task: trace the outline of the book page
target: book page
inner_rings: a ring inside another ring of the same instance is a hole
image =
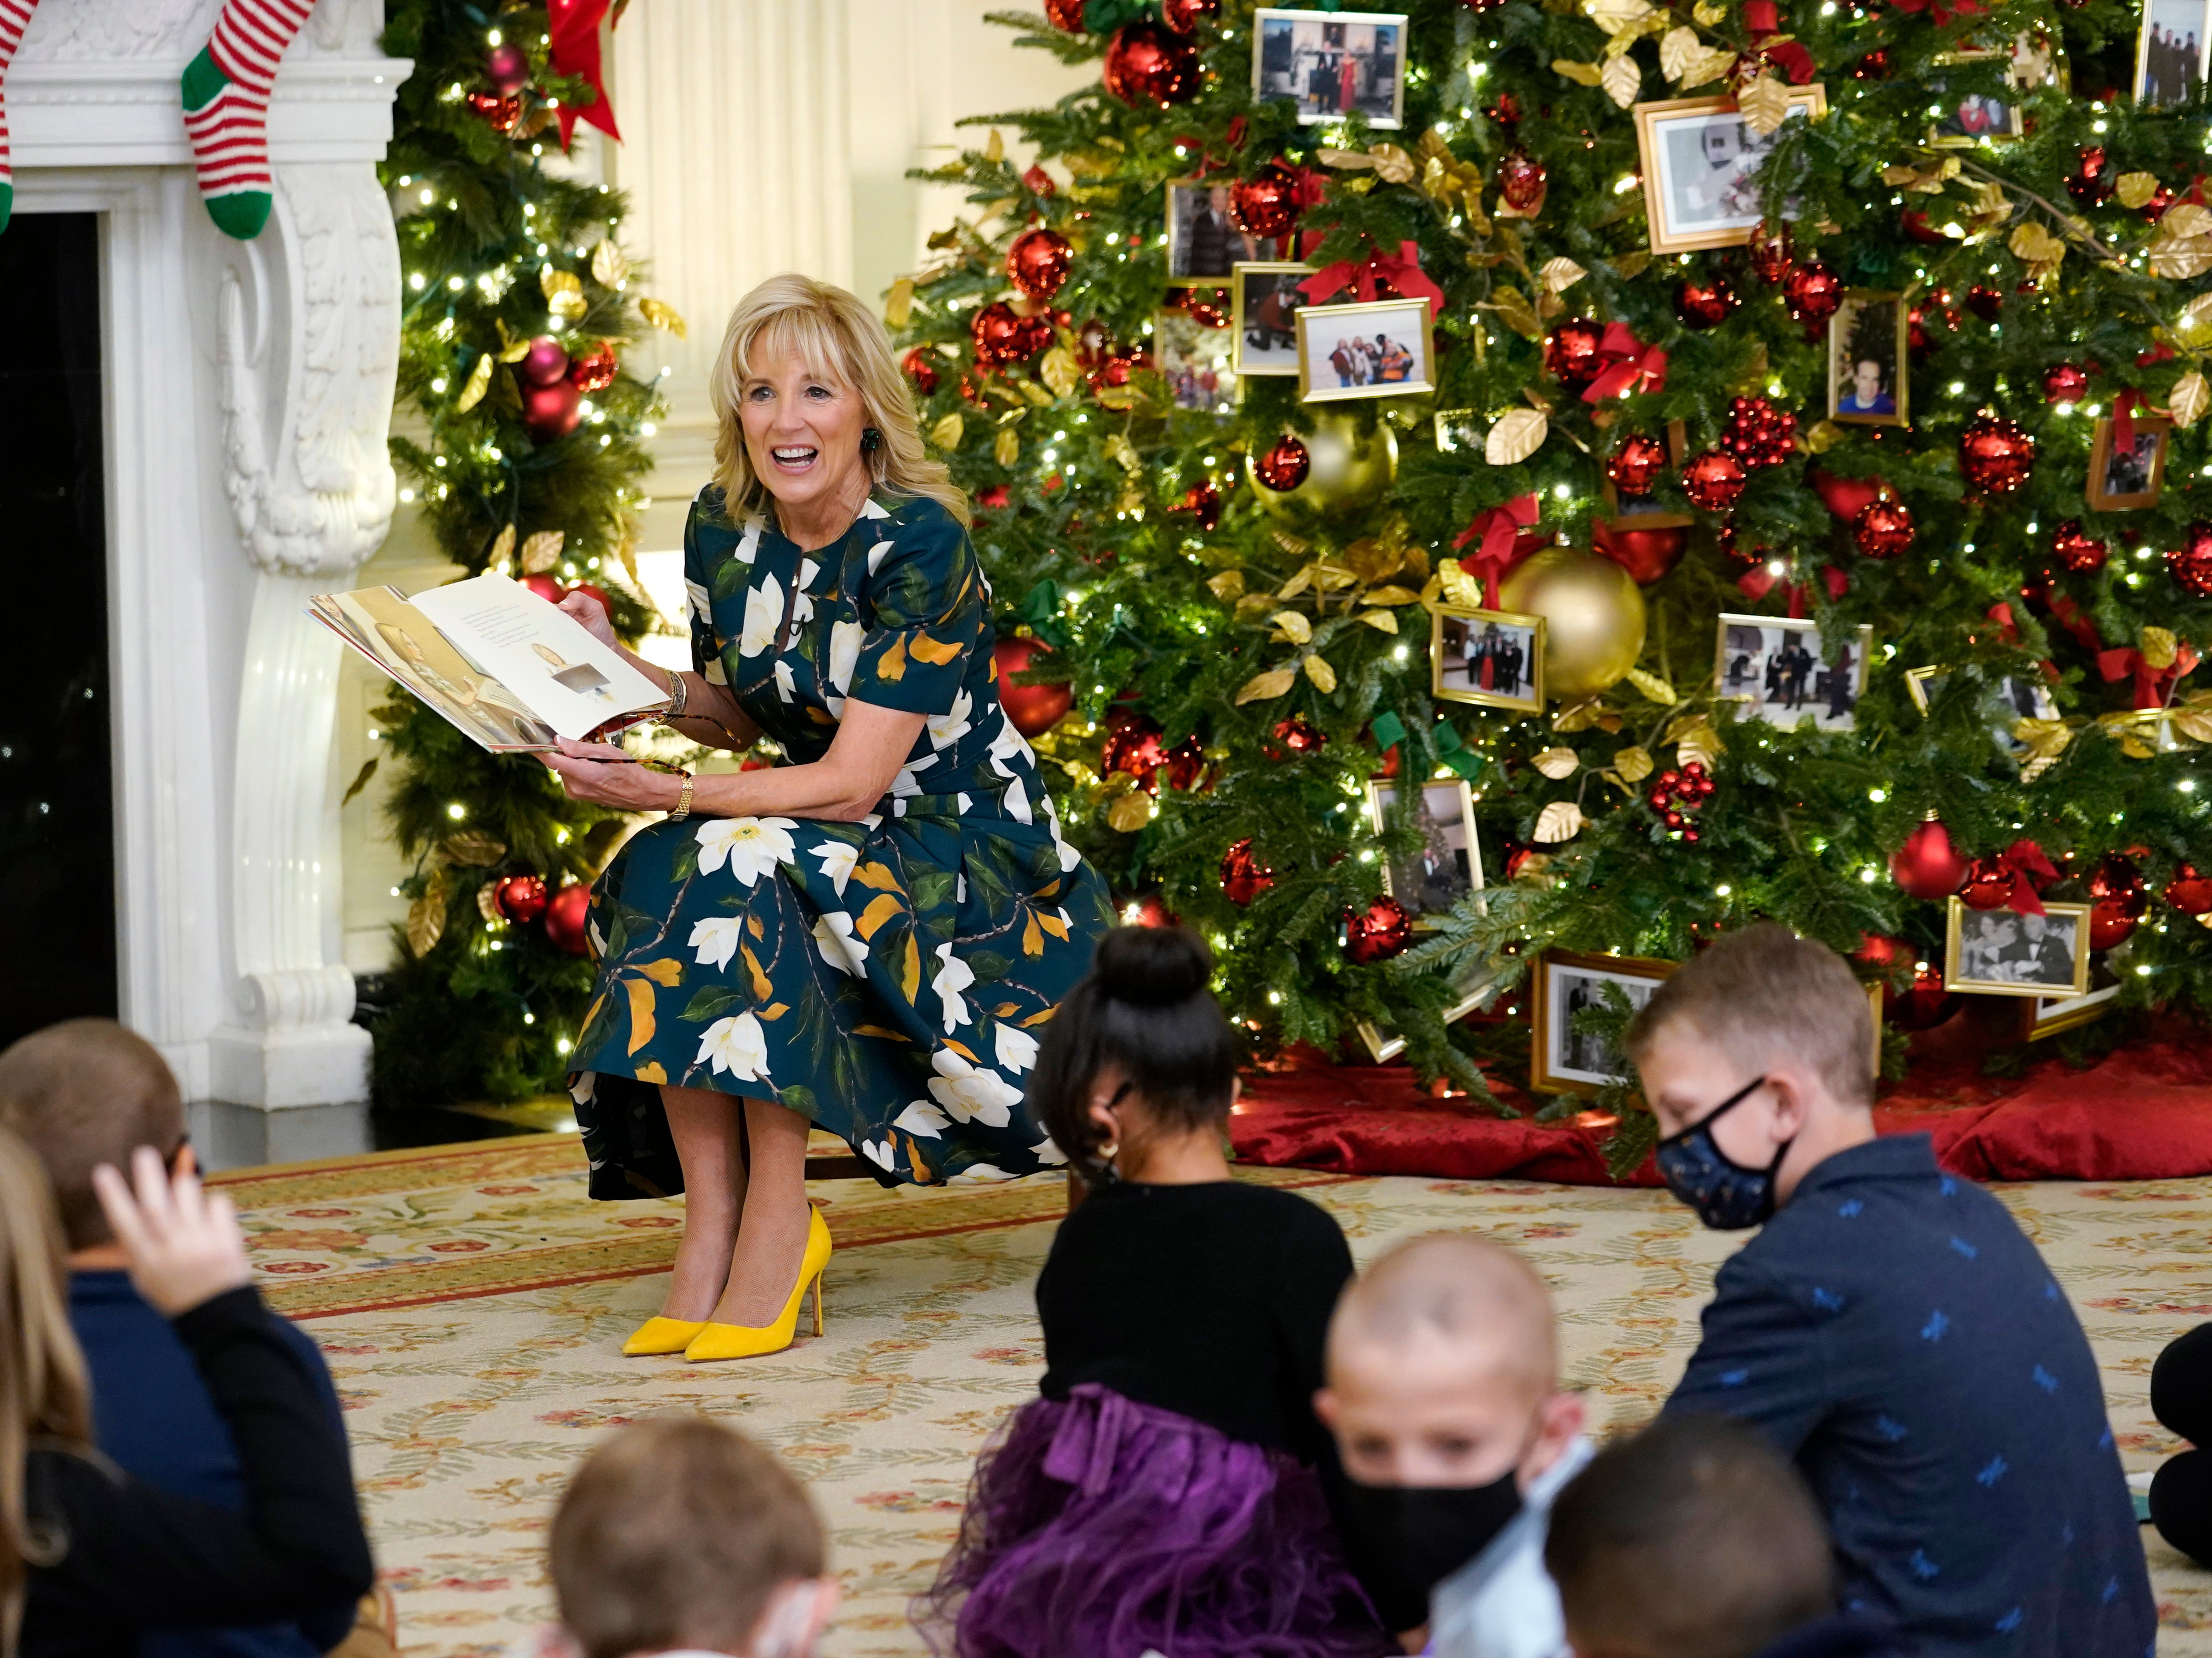
[[[508,577],[484,574],[417,593],[411,603],[445,633],[453,646],[483,665],[544,722],[562,736],[578,740],[612,718],[666,704],[666,689],[639,672],[566,613]]]
[[[548,750],[554,746],[555,732],[502,683],[461,655],[427,616],[391,587],[377,587],[313,598],[314,614],[407,690],[486,749],[501,752]]]

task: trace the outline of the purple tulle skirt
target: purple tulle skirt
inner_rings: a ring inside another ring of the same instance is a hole
[[[1173,1658],[1371,1658],[1392,1650],[1342,1557],[1316,1475],[1287,1455],[1231,1438],[1195,1420],[1086,1383],[1065,1401],[1036,1399],[1018,1411],[977,1463],[960,1537],[931,1590],[914,1603],[914,1620],[935,1652],[963,1658],[1139,1658],[1149,1650]]]

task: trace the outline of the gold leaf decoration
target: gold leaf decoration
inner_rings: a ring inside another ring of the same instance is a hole
[[[1705,27],[1713,27],[1725,19],[1728,14],[1727,7],[1718,0],[1697,0],[1692,7],[1692,16],[1696,23]]]
[[[1270,618],[1294,643],[1304,644],[1310,641],[1312,631],[1310,621],[1304,614],[1294,610],[1285,610],[1275,613]]]
[[[2050,768],[2072,740],[2073,730],[2064,721],[2055,720],[2022,719],[2014,722],[2011,733],[2027,750],[2021,768],[2023,781],[2033,781]]]
[[[1527,299],[1512,286],[1500,286],[1486,307],[1495,311],[1506,325],[1526,338],[1534,340],[1541,338],[1545,331],[1540,319]]]
[[[496,574],[505,574],[515,551],[517,533],[514,523],[509,522],[501,528],[487,554],[487,567]]]
[[[1152,813],[1151,799],[1140,792],[1133,792],[1118,797],[1108,807],[1107,818],[1110,827],[1120,832],[1133,833],[1141,829],[1149,822]]]
[[[1057,398],[1070,397],[1083,383],[1084,376],[1075,355],[1065,346],[1054,345],[1045,353],[1040,365],[1039,372],[1043,383]]]
[[[1570,734],[1590,729],[1605,723],[1610,715],[1601,697],[1594,695],[1583,697],[1562,708],[1553,719],[1553,728],[1557,733]]]
[[[1531,762],[1545,777],[1559,781],[1571,775],[1580,767],[1580,757],[1572,748],[1554,745],[1533,756]]]
[[[2193,298],[2177,320],[2174,331],[2178,343],[2186,349],[2203,349],[2212,345],[2212,293],[2206,293]]]
[[[499,362],[509,364],[520,361],[528,352],[532,341],[529,335],[514,336],[510,333],[503,319],[494,319],[502,346],[497,355]]]
[[[1601,72],[1600,82],[1601,87],[1620,108],[1627,109],[1636,102],[1640,92],[1641,71],[1634,58],[1624,53],[1609,58]]]
[[[1455,559],[1446,558],[1439,562],[1437,575],[1446,602],[1455,607],[1471,609],[1483,608],[1481,584]]]
[[[450,877],[444,867],[434,867],[426,881],[425,890],[410,906],[405,925],[405,932],[410,951],[418,958],[427,954],[440,941],[445,927]]]
[[[1234,700],[1238,707],[1255,701],[1271,699],[1285,694],[1296,682],[1297,670],[1292,667],[1282,667],[1261,672],[1250,679],[1238,690]]]
[[[551,313],[561,320],[572,323],[582,318],[589,308],[583,292],[581,281],[574,273],[547,265],[541,270],[541,287]]]
[[[1789,114],[1790,102],[1788,87],[1770,71],[1763,70],[1737,94],[1737,106],[1747,126],[1763,136],[1777,131]]]
[[[438,855],[446,862],[467,866],[483,867],[497,863],[507,853],[506,845],[486,831],[472,829],[458,832],[445,838],[438,848]]]
[[[2174,665],[2179,655],[2179,641],[2175,634],[2162,627],[2145,626],[2139,632],[2137,649],[2145,665],[2155,672],[2163,672]]]
[[[905,327],[910,319],[912,303],[916,287],[915,279],[910,276],[902,276],[895,281],[886,295],[885,308],[885,320],[887,326],[895,331]]]
[[[1323,694],[1334,693],[1338,683],[1337,676],[1332,665],[1323,658],[1316,653],[1304,658],[1303,666],[1307,678]]]
[[[565,541],[565,531],[555,530],[535,532],[524,542],[521,550],[521,568],[524,574],[538,574],[551,570],[559,562]]]
[[[647,297],[638,301],[640,313],[648,324],[657,329],[671,333],[679,339],[688,338],[688,327],[682,315],[672,307],[657,298]]]
[[[1245,579],[1241,570],[1219,571],[1208,579],[1206,586],[1218,599],[1226,602],[1237,598],[1244,592]]]
[[[2159,186],[2156,176],[2148,172],[2137,171],[2123,174],[2115,183],[2114,192],[2122,205],[2130,210],[2140,210],[2154,196]]]
[[[1005,427],[998,432],[994,441],[994,456],[998,465],[1005,468],[1012,469],[1020,456],[1020,444],[1018,432],[1012,427]]]
[[[1108,455],[1130,476],[1134,477],[1141,469],[1141,462],[1133,445],[1124,434],[1117,433],[1109,436],[1103,446]]]
[[[1580,833],[1587,820],[1580,807],[1572,802],[1561,800],[1547,804],[1539,814],[1532,835],[1533,841],[1542,844],[1558,844],[1572,839]]]
[[[1561,295],[1587,275],[1587,270],[1571,259],[1562,256],[1547,260],[1538,273],[1543,286],[1550,293]]]
[[[1313,584],[1317,568],[1316,562],[1309,562],[1287,579],[1276,591],[1275,596],[1279,598],[1291,598],[1306,592]]]
[[[1385,606],[1399,606],[1418,602],[1419,595],[1413,590],[1399,585],[1389,585],[1373,588],[1360,595],[1359,601],[1362,604]]]
[[[1652,702],[1663,705],[1671,705],[1679,700],[1675,688],[1665,678],[1640,668],[1630,668],[1626,677]]]
[[[1383,633],[1395,635],[1400,632],[1397,618],[1392,611],[1387,609],[1376,609],[1362,612],[1358,620]]]
[[[2030,220],[2015,228],[2007,243],[2013,254],[2032,267],[2056,267],[2065,255],[2064,242],[2037,222]]]
[[[1617,34],[1626,30],[1640,27],[1658,14],[1648,0],[1583,0],[1582,11],[1609,34]]]
[[[629,262],[617,244],[611,238],[602,238],[594,249],[590,261],[592,276],[603,286],[611,288],[619,288],[626,282],[630,272]]]
[[[1491,466],[1514,465],[1533,455],[1542,446],[1548,431],[1548,422],[1543,412],[1534,410],[1514,410],[1502,416],[1490,430],[1485,443],[1485,459]]]
[[[1834,422],[1824,419],[1816,422],[1802,434],[1806,449],[1815,454],[1822,453],[1842,440],[1845,434],[1843,428]]]
[[[1617,750],[1613,757],[1613,768],[1625,783],[1633,784],[1640,781],[1652,772],[1655,763],[1649,751],[1639,746],[1631,745]]]
[[[2193,426],[2203,418],[2212,402],[2212,389],[2209,389],[2204,374],[2193,368],[2177,380],[2169,397],[2168,411],[2176,426],[2185,429]]]
[[[1686,767],[1692,762],[1701,764],[1709,771],[1713,769],[1723,748],[1719,734],[1710,721],[1700,716],[1676,738],[1678,764]]]
[[[951,451],[958,449],[964,434],[964,420],[960,412],[955,410],[941,417],[930,427],[928,436],[931,444],[940,450]]]
[[[1551,67],[1556,73],[1579,84],[1594,87],[1600,83],[1601,71],[1597,64],[1559,58],[1553,60]]]
[[[475,901],[479,914],[488,926],[497,927],[506,926],[506,920],[497,903],[497,882],[487,881],[477,887]]]
[[[1370,152],[1378,175],[1384,182],[1394,185],[1407,185],[1413,180],[1416,171],[1413,158],[1402,149],[1389,143],[1376,145]]]
[[[2158,222],[2158,229],[2160,235],[2179,238],[2197,237],[2212,231],[2212,210],[2190,202],[2179,202],[2167,210]]]
[[[456,400],[456,410],[465,413],[472,409],[481,401],[489,386],[494,366],[494,358],[488,353],[480,355],[473,370]]]

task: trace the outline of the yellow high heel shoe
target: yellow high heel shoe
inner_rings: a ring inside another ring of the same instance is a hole
[[[625,1356],[655,1356],[681,1353],[706,1325],[706,1321],[687,1321],[657,1315],[643,1323],[624,1343],[623,1351]]]
[[[777,1320],[766,1327],[744,1327],[710,1321],[702,1326],[684,1351],[686,1361],[701,1362],[764,1355],[788,1347],[795,1337],[799,1306],[810,1284],[813,1288],[814,1335],[823,1334],[822,1275],[833,1250],[830,1236],[818,1209],[811,1207],[806,1245],[797,1281]]]

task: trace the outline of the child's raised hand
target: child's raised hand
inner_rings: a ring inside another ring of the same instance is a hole
[[[186,1169],[170,1178],[153,1149],[141,1146],[132,1156],[136,1195],[115,1167],[103,1164],[93,1171],[93,1183],[111,1230],[129,1257],[131,1278],[141,1294],[164,1315],[173,1318],[226,1291],[252,1283],[252,1274],[233,1204],[226,1195],[206,1196],[196,1175]]]

